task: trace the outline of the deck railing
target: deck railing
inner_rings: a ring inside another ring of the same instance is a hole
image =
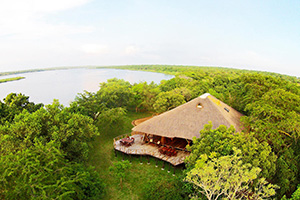
[[[132,136],[132,134],[131,133],[127,133],[127,134],[120,135],[114,138],[113,139],[113,144],[115,148],[116,142],[117,141],[124,138]]]
[[[174,156],[176,157],[162,155],[160,156],[159,152],[153,151],[146,148],[137,148],[139,149],[127,147],[119,144],[118,141],[121,139],[128,137],[130,137],[137,134],[128,133],[126,134],[120,135],[114,138],[113,137],[114,145],[114,149],[121,152],[129,155],[133,155],[150,156],[155,157],[162,160],[169,162],[173,165],[175,166],[183,163],[186,156],[183,157],[179,156],[180,157]],[[179,151],[181,151],[185,153],[185,155],[190,152],[186,150],[187,149],[172,147]],[[141,142],[140,141],[143,143],[142,139],[137,141]],[[168,145],[160,145],[163,146],[170,146]],[[154,142],[153,144],[156,146]],[[157,148],[159,148],[158,145]]]
[[[116,146],[116,141],[117,141],[124,138],[132,136],[132,133],[126,133],[128,134],[123,134],[118,136],[114,138],[113,139],[113,144],[115,148]],[[186,149],[187,148],[182,149],[184,148],[174,147],[172,148],[175,148],[177,150],[187,152],[191,152]],[[160,146],[171,147],[171,145],[167,145],[165,144]]]

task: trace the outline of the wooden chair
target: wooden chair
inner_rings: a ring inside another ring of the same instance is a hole
[[[177,156],[177,151],[174,149],[172,149],[172,156]]]
[[[162,154],[166,154],[167,148],[168,147],[161,147],[159,150],[160,153]]]
[[[172,149],[170,148],[168,148],[166,152],[167,157],[168,156],[172,156]]]
[[[131,141],[132,139],[134,144],[135,138],[134,137],[130,137]]]
[[[163,150],[164,147],[160,148],[159,147],[159,152],[162,154],[164,154],[164,148]]]

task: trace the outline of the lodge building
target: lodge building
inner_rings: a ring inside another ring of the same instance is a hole
[[[218,128],[221,124],[229,127],[233,125],[238,133],[241,129],[240,118],[242,114],[213,96],[207,93],[173,109],[151,118],[133,127],[131,135],[127,140],[124,136],[120,136],[114,139],[114,146],[115,150],[128,154],[152,156],[170,163],[174,166],[176,166],[184,163],[184,159],[191,153],[186,150],[186,145],[191,144],[194,137],[200,137],[200,130],[202,130],[207,123],[212,122],[213,129]]]

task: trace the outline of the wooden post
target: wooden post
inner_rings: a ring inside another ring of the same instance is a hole
[[[163,136],[162,135],[161,140],[162,145],[164,145],[166,140],[167,139]]]
[[[124,154],[126,153],[123,153],[122,157],[122,161],[124,161]]]
[[[140,155],[140,164],[144,164],[142,162],[142,155]]]
[[[165,166],[165,162],[163,160],[163,165],[161,169],[162,170],[164,170]]]
[[[170,173],[171,165],[171,163],[169,163],[169,166],[168,173]]]
[[[116,149],[114,149],[115,157],[117,157],[117,154]]]
[[[173,176],[175,176],[175,166],[173,166],[174,172],[173,171]]]
[[[149,156],[147,154],[147,162],[148,160],[147,164],[149,165],[150,164],[149,160]]]
[[[132,162],[132,155],[130,153],[130,165]]]
[[[158,160],[159,159],[155,158],[156,162],[156,166],[154,167],[158,167]]]

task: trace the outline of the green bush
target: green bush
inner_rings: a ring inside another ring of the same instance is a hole
[[[173,200],[178,200],[189,199],[188,196],[188,190],[186,186],[185,188],[185,183],[182,182],[182,177],[176,177],[168,179],[164,179],[160,177],[152,177],[152,179],[147,182],[143,184],[142,197],[142,199],[147,200],[151,200],[155,199],[166,200],[172,199]]]

